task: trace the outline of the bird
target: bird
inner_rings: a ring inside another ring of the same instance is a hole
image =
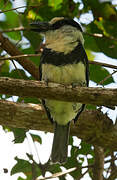
[[[89,81],[89,71],[88,58],[84,48],[84,43],[83,32],[82,28],[80,24],[74,20],[66,17],[55,17],[48,22],[36,21],[31,22],[31,30],[40,33],[44,37],[45,45],[42,52],[40,60],[39,71],[39,80],[44,81],[48,84],[50,82],[62,84],[67,85],[72,85],[72,87],[80,86],[84,86],[88,87]],[[51,155],[51,162],[54,163],[64,164],[67,160],[68,152],[69,134],[70,128],[70,122],[73,120],[75,123],[79,117],[79,116],[84,109],[85,105],[81,103],[75,102],[66,102],[58,100],[48,99],[42,99],[42,103],[44,107],[47,114],[48,118],[54,125],[54,135],[52,148]]]

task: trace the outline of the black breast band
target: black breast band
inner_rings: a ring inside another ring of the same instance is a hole
[[[75,49],[69,53],[67,54],[62,53],[64,52],[59,52],[53,51],[50,49],[45,48],[42,54],[41,59],[41,63],[44,64],[52,64],[58,66],[60,66],[70,64],[79,63],[77,62],[82,61],[83,64],[87,63],[85,62],[86,54],[84,49],[81,43],[79,41],[79,43]]]

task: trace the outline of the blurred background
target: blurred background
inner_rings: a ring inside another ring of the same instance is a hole
[[[23,54],[34,54],[38,51],[40,43],[44,40],[42,38],[38,33],[27,31],[22,31],[21,28],[28,28],[30,23],[35,20],[44,21],[49,21],[54,17],[59,17],[63,16],[73,19],[81,24],[83,28],[85,42],[84,46],[90,61],[109,64],[115,66],[115,68],[106,67],[103,65],[90,64],[90,87],[94,87],[117,88],[117,0],[43,0],[0,0],[0,35],[7,37],[10,42]],[[37,177],[42,177],[42,170],[38,164],[47,162],[50,155],[52,143],[53,134],[50,133],[32,130],[28,130],[17,128],[12,128],[5,126],[0,126],[0,178],[3,180],[24,180],[22,179],[33,180]],[[65,179],[70,180],[75,179],[89,180],[94,179],[93,168],[91,168],[95,161],[95,147],[74,136],[70,137],[69,148],[68,161],[64,166],[56,165],[52,165],[47,169],[46,176],[50,176],[54,173],[62,171],[74,167],[79,167],[78,170],[68,174],[59,178],[61,180]],[[5,49],[0,43],[0,58],[7,57],[7,60],[0,60],[0,77],[6,77],[29,80],[36,78],[15,59],[9,60],[9,56],[13,55],[12,49]],[[104,163],[103,179],[113,180],[117,179],[117,162],[116,164],[117,156],[116,150],[104,149],[105,161],[109,163]],[[116,125],[117,112],[117,108],[115,107],[111,109],[104,107],[99,107],[91,105],[87,105],[87,110],[94,110],[99,109],[114,122],[112,123]],[[40,104],[39,100],[35,98],[25,98],[17,96],[11,96],[0,94],[0,99],[15,102],[23,103]],[[40,57],[30,57],[29,60],[38,68],[40,61]],[[87,166],[87,168],[82,168],[83,166]],[[113,176],[111,175],[116,170]]]

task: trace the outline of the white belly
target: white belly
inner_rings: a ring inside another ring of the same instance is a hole
[[[60,83],[67,84],[71,84],[73,83],[83,85],[81,84],[86,83],[85,76],[85,66],[81,62],[77,64],[70,64],[63,66],[56,66],[49,64],[43,64],[42,67],[42,80],[50,82]],[[73,119],[74,119],[82,105],[81,103],[67,102],[60,101],[54,100],[45,100],[45,103],[51,113],[51,117],[52,116],[54,121],[58,122],[58,124],[64,125],[66,124]]]
[[[54,121],[55,121],[59,124],[64,125],[68,123],[70,121],[74,119],[78,112],[81,106],[81,104],[79,103],[65,102],[53,100],[46,100],[45,103],[46,101],[46,105],[49,109],[51,113],[51,117],[52,116]]]
[[[57,66],[49,64],[43,64],[42,67],[42,80],[47,81],[58,83],[68,84],[77,83],[84,82],[86,83],[85,71],[85,67],[83,63],[81,62],[77,63],[79,64],[70,64],[63,66]]]

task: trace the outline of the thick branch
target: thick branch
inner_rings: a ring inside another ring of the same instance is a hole
[[[117,105],[117,89],[112,89],[98,88],[94,88],[80,87],[72,88],[72,86],[71,85],[67,86],[62,85],[53,83],[48,83],[48,86],[46,83],[32,80],[23,80],[7,78],[0,78],[0,93],[2,94],[15,95],[25,97],[32,97],[43,98],[59,100],[64,101],[79,102],[87,104],[101,105],[110,106]]]
[[[75,125],[71,122],[71,135],[74,135],[82,139],[91,144],[95,145],[95,144],[103,147],[108,148],[115,150],[117,150],[117,130],[115,126],[113,125],[111,120],[105,115],[98,111],[84,111]],[[0,103],[0,124],[6,126],[13,127],[30,129],[34,129],[38,130],[45,131],[53,132],[53,127],[49,120],[48,120],[44,110],[40,105],[36,105],[20,103],[15,103],[1,100]]]
[[[0,44],[1,48],[5,50],[6,52],[12,56],[22,55],[22,53],[18,50],[14,44],[10,42],[8,38],[4,37],[0,31]],[[24,69],[28,71],[35,79],[38,79],[38,69],[33,62],[28,59],[29,58],[22,57],[15,60],[22,65]]]

